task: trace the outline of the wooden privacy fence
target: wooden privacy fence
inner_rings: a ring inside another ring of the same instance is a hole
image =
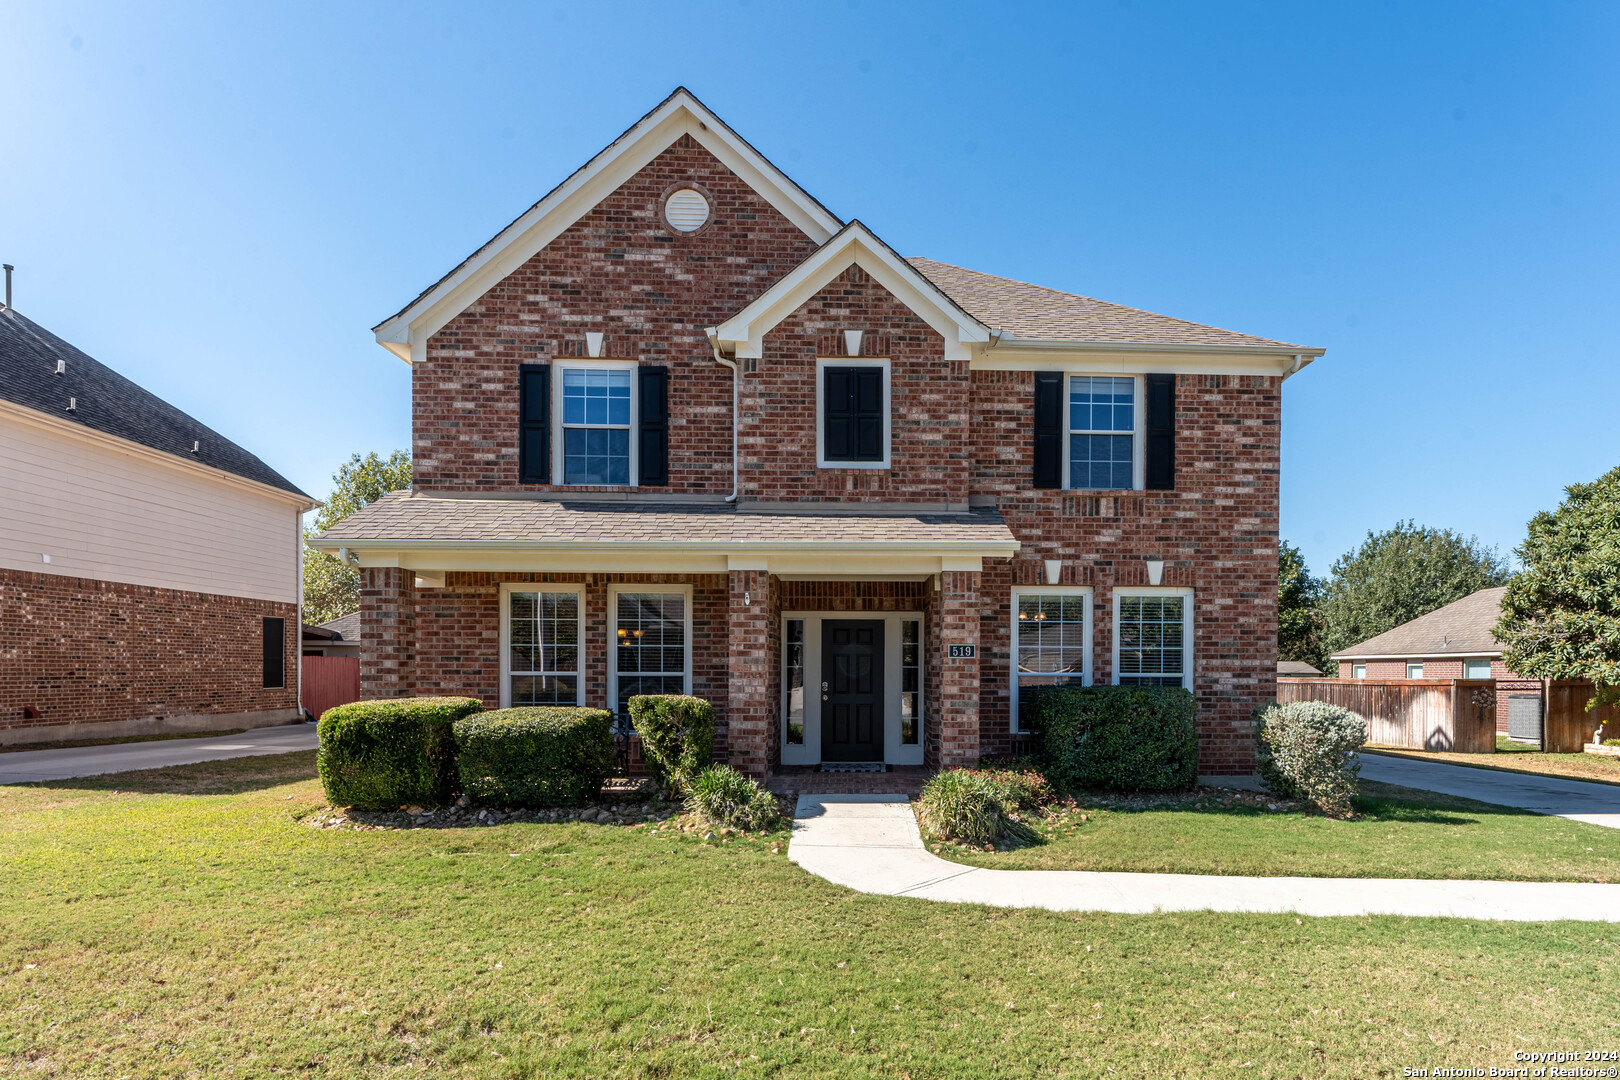
[[[1495,680],[1394,680],[1315,678],[1302,679],[1278,678],[1277,701],[1321,700],[1346,708],[1367,720],[1369,744],[1455,752],[1495,752]]]
[[[1585,706],[1595,692],[1592,682],[1554,681],[1547,684],[1542,750],[1549,752],[1580,753],[1586,743],[1592,742],[1600,727],[1602,731],[1597,737],[1620,738],[1620,710],[1612,706],[1600,706],[1587,711]]]
[[[318,719],[327,708],[360,700],[360,662],[358,657],[330,656],[304,656],[302,660],[302,674],[301,695],[303,708]]]

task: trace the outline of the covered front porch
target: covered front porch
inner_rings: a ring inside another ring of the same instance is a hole
[[[901,776],[976,762],[980,754],[980,633],[985,565],[1012,558],[1019,546],[995,511],[945,507],[937,512],[850,505],[827,508],[498,500],[396,493],[364,509],[316,543],[362,568],[363,695],[370,697],[465,693],[498,705],[584,705],[609,708],[628,726],[627,700],[643,693],[689,693],[714,702],[719,722],[716,756],[750,775],[786,783],[814,768],[872,769]]]

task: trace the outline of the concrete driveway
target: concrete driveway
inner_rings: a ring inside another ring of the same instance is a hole
[[[1479,768],[1450,765],[1366,752],[1362,753],[1362,778],[1553,815],[1612,828],[1620,828],[1620,786]]]
[[[0,784],[38,782],[147,769],[248,756],[259,756],[315,749],[318,745],[317,726],[308,723],[254,729],[235,735],[213,738],[190,738],[83,747],[0,753]]]

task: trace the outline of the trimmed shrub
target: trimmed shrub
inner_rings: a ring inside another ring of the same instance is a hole
[[[1270,706],[1261,713],[1256,726],[1258,772],[1269,790],[1280,796],[1305,801],[1328,816],[1343,817],[1352,814],[1351,798],[1356,794],[1361,763],[1358,752],[1366,740],[1366,722],[1346,708],[1322,701],[1306,700]]]
[[[629,698],[628,707],[633,725],[641,740],[643,753],[649,773],[662,787],[683,789],[710,764],[713,756],[716,725],[714,708],[707,700],[687,695],[640,695]]]
[[[473,698],[441,697],[362,701],[329,708],[319,720],[317,766],[327,797],[333,805],[368,810],[394,810],[406,805],[436,805],[448,800],[456,790],[456,748],[452,727],[457,720],[483,710],[482,702]]]
[[[1026,844],[1035,838],[1034,832],[1016,817],[1021,812],[1034,811],[1053,797],[1050,786],[1041,774],[1027,771],[953,769],[937,774],[924,787],[918,799],[919,824],[924,835],[931,840],[956,841],[980,846],[1006,839]]]
[[[752,831],[769,828],[777,823],[781,813],[775,797],[752,779],[726,764],[711,764],[690,780],[686,806],[688,810],[712,825]]]
[[[1197,703],[1190,691],[1177,687],[1127,686],[1041,687],[1031,696],[1027,720],[1039,734],[1044,775],[1060,790],[1097,787],[1128,791],[1165,791],[1191,788],[1197,781],[1198,746],[1196,724]]]
[[[461,787],[472,800],[497,806],[547,808],[591,803],[599,796],[604,781],[613,773],[615,762],[612,732],[613,714],[603,709],[558,706],[508,708],[467,717],[454,724]]]

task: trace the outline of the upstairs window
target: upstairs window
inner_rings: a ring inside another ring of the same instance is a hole
[[[629,485],[632,472],[632,408],[633,364],[575,366],[559,365],[561,389],[561,483],[569,485]]]
[[[1077,376],[1069,378],[1069,487],[1076,489],[1130,489],[1136,486],[1137,386],[1135,377]]]
[[[887,359],[845,359],[818,362],[818,466],[825,468],[887,468],[889,464],[890,422],[889,417],[889,368]]]

